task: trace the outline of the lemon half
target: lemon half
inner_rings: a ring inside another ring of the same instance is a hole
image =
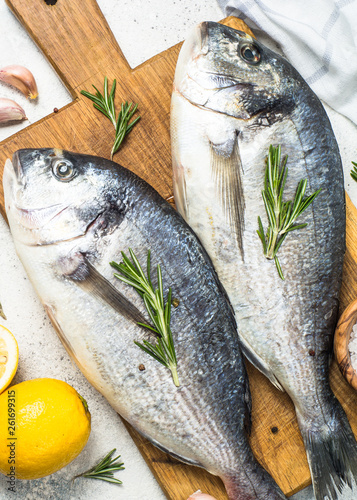
[[[0,326],[0,394],[7,388],[14,376],[16,372],[18,364],[18,359],[19,357],[17,341],[13,335],[8,329],[1,325]]]
[[[91,428],[91,416],[85,401],[74,388],[61,380],[45,378],[41,378],[23,382],[9,388],[0,395],[0,472],[8,476],[12,475],[19,479],[37,479],[53,473],[70,463],[83,449],[89,437]]]

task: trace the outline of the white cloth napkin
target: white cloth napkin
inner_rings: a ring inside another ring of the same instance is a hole
[[[328,103],[331,107],[347,117],[357,124],[357,0],[217,0],[225,15],[233,15],[241,18],[254,30],[257,26],[276,42],[290,62],[300,73],[320,99]]]

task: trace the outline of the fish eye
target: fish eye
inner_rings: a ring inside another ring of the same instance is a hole
[[[65,181],[70,181],[75,175],[75,171],[73,167],[72,163],[67,160],[56,160],[52,165],[52,171],[54,175],[58,180]]]
[[[240,48],[240,52],[243,59],[248,63],[254,65],[258,64],[260,62],[261,56],[260,52],[257,46],[253,44],[245,44]]]

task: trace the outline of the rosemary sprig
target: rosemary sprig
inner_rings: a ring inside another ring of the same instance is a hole
[[[304,198],[307,185],[307,179],[301,180],[297,187],[294,200],[286,202],[282,199],[288,171],[286,166],[287,160],[287,155],[281,163],[281,148],[279,144],[276,148],[271,145],[269,150],[265,175],[265,183],[262,195],[269,223],[266,233],[264,231],[263,225],[260,217],[258,217],[259,230],[257,232],[259,237],[262,242],[264,254],[267,259],[274,259],[280,278],[284,280],[284,275],[277,254],[278,251],[289,232],[306,227],[308,223],[295,224],[296,219],[304,212],[313,201],[322,189],[318,190],[309,196]]]
[[[81,89],[81,94],[93,101],[93,106],[107,117],[112,123],[115,129],[115,138],[111,153],[111,160],[120,147],[125,137],[139,120],[140,116],[136,117],[131,123],[129,123],[137,109],[138,104],[128,103],[127,101],[121,104],[121,109],[116,119],[114,99],[116,84],[116,79],[114,79],[110,93],[108,87],[108,80],[106,76],[104,79],[104,95],[92,84],[97,93],[93,94]]]
[[[74,477],[73,480],[82,477],[102,480],[108,482],[118,484],[122,484],[122,481],[114,477],[114,472],[125,469],[124,464],[117,461],[120,457],[120,455],[112,459],[113,454],[116,452],[116,448],[114,448],[96,465],[90,469]]]
[[[174,383],[178,388],[179,384],[177,369],[177,362],[172,333],[170,328],[171,312],[171,301],[172,293],[170,288],[167,295],[166,304],[164,300],[162,274],[160,265],[157,266],[157,273],[158,289],[155,290],[152,284],[150,274],[150,251],[148,252],[147,261],[147,278],[144,272],[131,248],[129,250],[132,261],[122,252],[123,261],[119,264],[115,262],[110,262],[111,266],[118,270],[121,274],[115,273],[114,276],[135,288],[143,299],[148,313],[153,325],[138,323],[138,324],[154,332],[157,336],[157,343],[152,343],[145,340],[142,343],[135,341],[136,345],[170,370]]]
[[[357,163],[352,161],[351,163],[355,166],[353,168],[350,172],[350,174],[354,181],[355,180],[357,183]]]

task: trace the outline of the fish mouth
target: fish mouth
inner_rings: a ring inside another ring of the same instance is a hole
[[[249,82],[244,81],[241,77],[236,74],[232,75],[228,68],[216,67],[210,60],[210,56],[206,57],[211,51],[216,51],[215,46],[221,38],[227,39],[236,45],[241,38],[252,38],[243,32],[233,29],[219,23],[208,21],[199,24],[192,30],[182,46],[176,68],[174,84],[174,91],[193,104],[198,106],[205,107],[214,93],[231,89],[232,91],[250,89],[254,85]]]
[[[18,174],[15,170],[14,166],[10,159],[7,159],[4,166],[3,177],[3,185],[5,201],[5,206],[9,209],[11,208],[12,202],[15,198],[15,192],[19,189]]]
[[[4,190],[6,189],[7,191],[11,190],[14,191],[16,187],[19,188],[24,186],[24,178],[18,151],[13,154],[12,161],[8,158],[5,163],[4,167],[3,178],[3,182]]]
[[[17,185],[23,185],[23,172],[20,161],[18,151],[13,154],[12,161],[8,158],[5,163],[3,178],[3,183],[7,182],[11,179],[12,181],[16,181]]]
[[[47,207],[28,209],[23,208],[14,203],[14,207],[16,211],[19,220],[22,226],[27,229],[33,230],[37,230],[42,228],[52,220],[59,215],[69,206],[61,204],[57,204]]]
[[[5,163],[3,177],[3,182],[5,197],[5,203],[7,207],[7,210],[10,210],[15,214],[18,221],[24,228],[32,230],[40,229],[66,209],[68,208],[68,205],[59,203],[45,207],[24,208],[20,204],[16,203],[20,193],[22,192],[26,184],[18,150],[13,155],[12,161],[8,158]]]
[[[22,183],[23,177],[23,172],[19,156],[19,151],[17,151],[13,154],[12,161],[12,167],[14,171],[16,178],[19,183]]]
[[[207,54],[209,49],[208,38],[208,30],[207,23],[203,22],[193,28],[184,42],[180,51],[179,58],[176,66],[174,86],[177,88],[181,86],[181,82],[185,81],[187,74],[187,68],[191,68],[193,63],[200,57]]]

